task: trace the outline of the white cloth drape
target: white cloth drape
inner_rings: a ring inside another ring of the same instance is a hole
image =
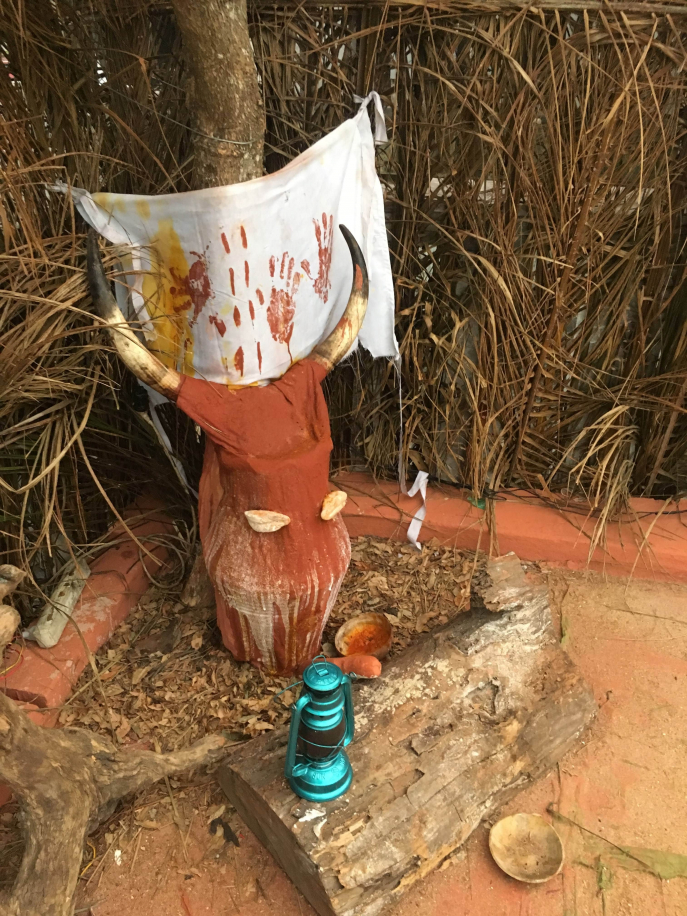
[[[235,386],[259,383],[280,377],[293,362],[306,356],[334,327],[346,306],[352,279],[351,260],[338,224],[345,224],[358,240],[366,259],[370,281],[370,305],[358,340],[375,356],[395,357],[398,351],[394,333],[394,299],[381,186],[375,169],[374,144],[366,102],[376,102],[376,139],[386,139],[378,94],[371,93],[357,113],[278,172],[243,184],[184,193],[154,196],[120,195],[71,189],[78,208],[88,223],[114,244],[128,246],[122,262],[126,283],[119,283],[119,299],[142,324],[149,346],[167,365],[189,375]]]

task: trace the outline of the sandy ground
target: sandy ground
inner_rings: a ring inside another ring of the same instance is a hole
[[[557,770],[518,796],[501,814],[521,810],[546,814],[550,805],[567,852],[562,874],[545,885],[527,887],[503,875],[489,858],[486,827],[477,828],[467,843],[435,873],[412,888],[388,916],[545,916],[687,916],[687,877],[661,880],[618,853],[615,846],[649,848],[687,855],[687,587],[647,582],[604,581],[599,575],[549,571],[546,576],[566,647],[594,689],[600,708],[598,719],[580,747],[563,760]],[[128,810],[123,820],[110,826],[108,853],[83,874],[76,911],[95,916],[231,916],[267,916],[313,916],[314,911],[235,815],[224,812],[238,836],[240,847],[212,838],[207,821],[223,803],[222,793],[206,777],[203,785],[170,784],[177,812],[176,823],[171,798],[162,789],[153,804]]]

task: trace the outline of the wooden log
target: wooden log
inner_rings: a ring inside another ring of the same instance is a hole
[[[555,638],[545,583],[528,575],[513,554],[488,563],[475,578],[470,611],[422,640],[387,665],[381,679],[355,688],[356,736],[348,750],[354,773],[353,787],[341,798],[328,804],[314,804],[295,797],[283,777],[287,732],[282,730],[252,741],[233,752],[220,769],[219,780],[231,803],[321,916],[376,916],[462,844],[477,825],[507,799],[553,766],[573,745],[597,712],[592,693]]]

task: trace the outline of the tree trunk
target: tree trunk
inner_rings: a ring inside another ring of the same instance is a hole
[[[195,189],[228,185],[260,177],[263,172],[265,122],[263,105],[248,28],[246,0],[174,0],[175,16],[182,36],[185,58],[192,80],[190,106],[195,113],[193,185]],[[208,604],[208,594],[214,595],[214,589],[207,572],[203,550],[197,552],[189,580],[182,599],[191,606]],[[206,467],[211,459],[206,450]]]
[[[197,189],[227,185],[260,177],[263,172],[264,112],[247,22],[246,0],[174,0],[175,15],[181,32],[185,57],[192,79],[192,108],[195,118],[193,186]]]
[[[472,610],[427,637],[386,666],[382,677],[355,693],[356,736],[347,750],[355,773],[352,787],[341,799],[323,804],[302,801],[293,794],[283,776],[287,732],[283,730],[258,738],[232,753],[218,773],[221,786],[246,823],[274,856],[320,916],[376,916],[462,844],[481,821],[518,791],[552,767],[576,742],[597,711],[592,693],[554,636],[545,584],[529,580],[513,554],[489,563],[473,590]]]

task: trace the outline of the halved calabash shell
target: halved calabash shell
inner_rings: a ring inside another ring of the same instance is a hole
[[[505,873],[518,880],[529,883],[542,883],[549,880],[560,872],[564,859],[564,850],[559,836],[553,826],[539,815],[520,813],[500,819],[491,829],[489,837],[489,847],[494,860]]]
[[[349,619],[338,630],[335,637],[335,647],[342,656],[365,655],[370,655],[380,660],[384,659],[388,654],[392,645],[393,629],[390,623],[384,614],[376,612],[369,612]]]

